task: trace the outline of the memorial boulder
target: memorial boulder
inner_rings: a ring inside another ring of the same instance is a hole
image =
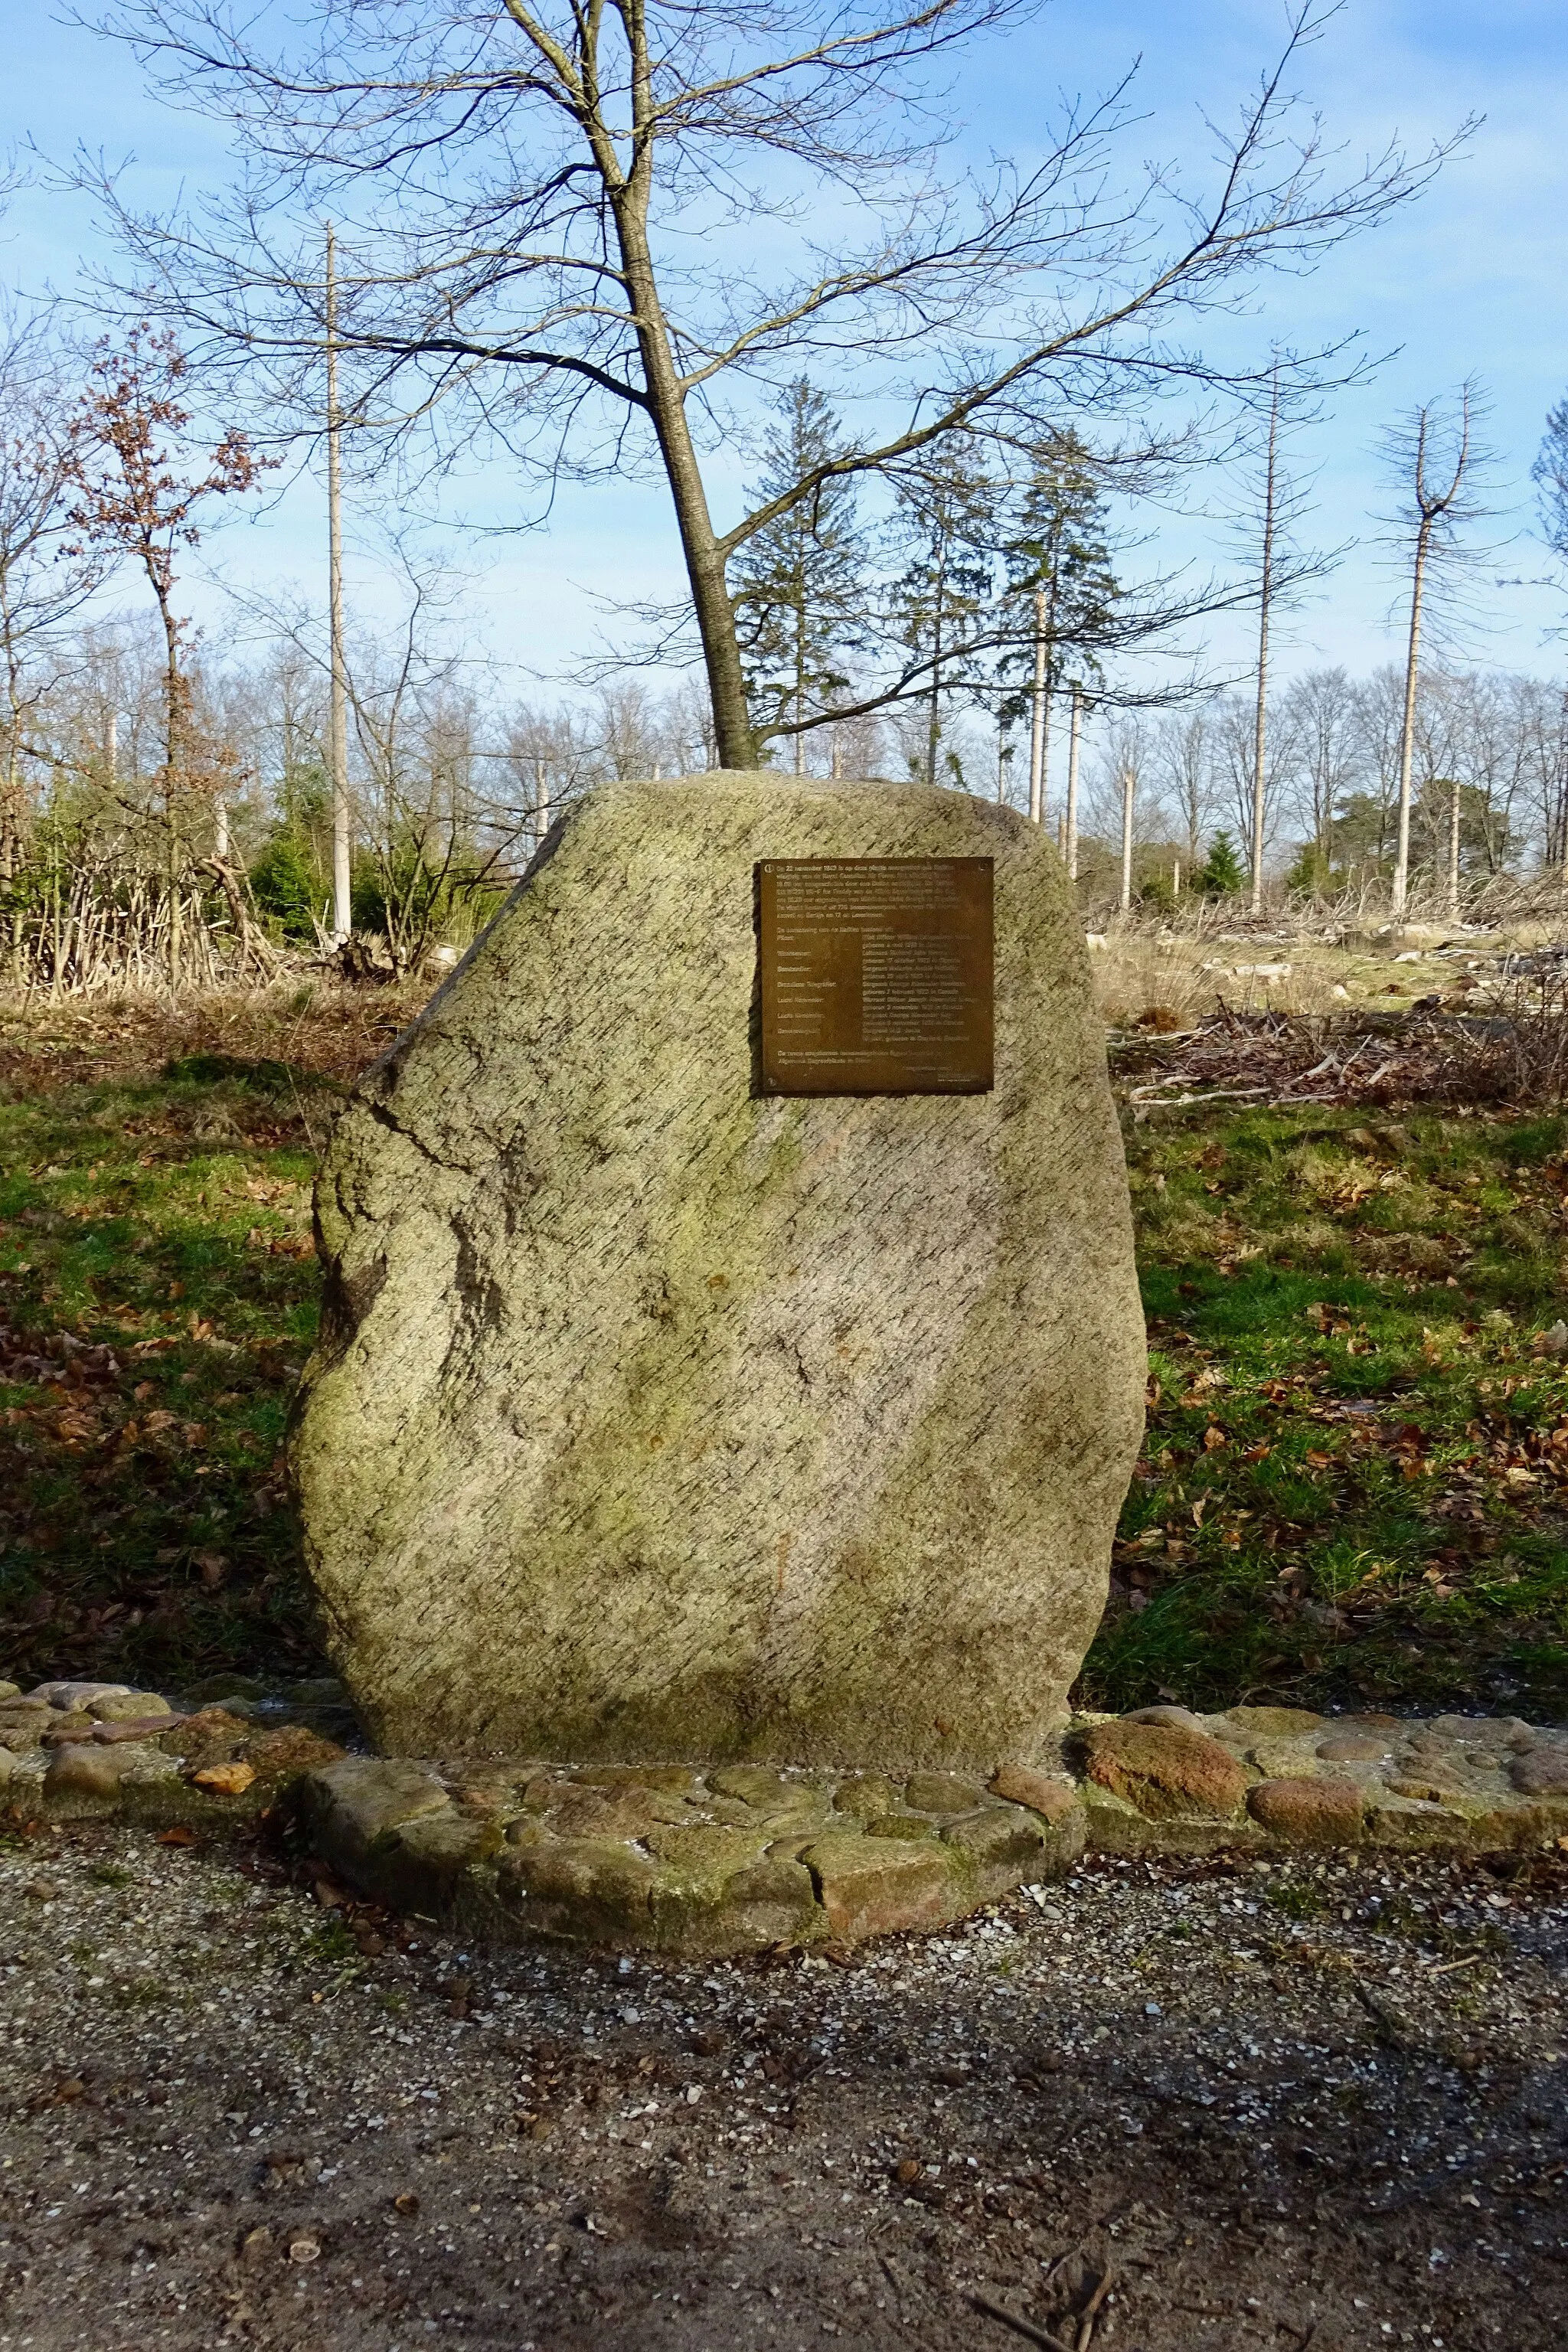
[[[1013,814],[948,790],[731,773],[601,787],[564,814],[505,908],[419,1018],[363,1079],[336,1124],[317,1192],[325,1309],[292,1444],[310,1565],[335,1657],[374,1738],[393,1753],[510,1753],[590,1763],[691,1759],[984,1771],[1043,1756],[1105,1601],[1111,1537],[1141,1435],[1145,1358],[1123,1164],[1082,937],[1060,862],[1041,832]]]

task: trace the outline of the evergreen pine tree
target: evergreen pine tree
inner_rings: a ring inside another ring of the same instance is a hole
[[[826,709],[849,681],[843,664],[863,622],[867,596],[865,541],[858,522],[855,482],[829,479],[809,499],[791,506],[743,544],[731,564],[731,593],[752,727],[760,742],[792,727],[795,772],[804,771],[804,722]],[[781,405],[781,419],[764,445],[766,469],[751,498],[754,507],[784,493],[804,476],[835,457],[842,445],[830,404],[804,377],[790,386]]]
[[[1027,634],[1027,642],[1008,649],[999,667],[1014,685],[1002,710],[1005,721],[1023,716],[1027,708],[1034,666],[1035,596],[1045,595],[1046,693],[1054,696],[1070,666],[1080,677],[1099,672],[1096,648],[1106,642],[1121,592],[1110,562],[1103,490],[1089,450],[1071,430],[1054,434],[1037,450],[1013,534],[1005,542],[1006,592],[1014,627]]]
[[[1205,865],[1195,878],[1196,887],[1207,896],[1229,896],[1240,891],[1247,880],[1236,843],[1229,832],[1222,829],[1215,834],[1211,842]]]
[[[985,630],[995,562],[995,484],[977,452],[955,436],[922,460],[901,470],[896,483],[895,540],[909,559],[893,587],[891,620],[910,661],[925,666],[926,738],[921,754],[910,768],[929,784],[937,781],[946,706],[953,694],[973,685],[964,656],[972,641]],[[963,770],[951,751],[947,761],[956,782],[963,785]]]

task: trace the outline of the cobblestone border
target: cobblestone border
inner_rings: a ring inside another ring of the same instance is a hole
[[[1024,1885],[1062,1876],[1084,1850],[1126,1854],[1353,1847],[1473,1853],[1568,1845],[1568,1732],[1498,1717],[1325,1717],[1286,1707],[1244,1706],[1205,1717],[1175,1706],[1073,1720],[1050,1757],[999,1768],[985,1785],[963,1774],[794,1771],[763,1766],[569,1766],[531,1759],[413,1760],[350,1754],[300,1722],[264,1728],[218,1706],[182,1715],[158,1696],[96,1684],[49,1684],[28,1695],[0,1684],[0,1803],[15,1814],[213,1826],[271,1807],[286,1810],[306,1847],[365,1896],[482,1940],[518,1942],[539,1936],[697,1958],[943,1927]]]

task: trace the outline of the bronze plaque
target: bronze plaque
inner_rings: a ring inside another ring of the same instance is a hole
[[[987,858],[770,859],[759,865],[762,1020],[762,1091],[792,1096],[984,1092],[994,1085],[994,860]]]

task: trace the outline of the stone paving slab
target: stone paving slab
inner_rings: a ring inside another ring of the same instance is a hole
[[[691,1957],[837,1943],[946,1926],[1024,1886],[1062,1876],[1085,1849],[1126,1856],[1345,1848],[1472,1853],[1568,1846],[1568,1731],[1507,1717],[1324,1716],[1289,1707],[1242,1706],[1207,1717],[1173,1706],[1073,1720],[1049,1755],[982,1777],[933,1770],[909,1775],[685,1765],[574,1768],[537,1759],[413,1759],[350,1754],[302,1722],[265,1726],[211,1704],[183,1712],[157,1695],[110,1685],[58,1683],[26,1694],[0,1683],[0,1808],[28,1818],[107,1818],[207,1828],[275,1809],[321,1862],[367,1897],[479,1939],[505,1943],[542,1937]]]

